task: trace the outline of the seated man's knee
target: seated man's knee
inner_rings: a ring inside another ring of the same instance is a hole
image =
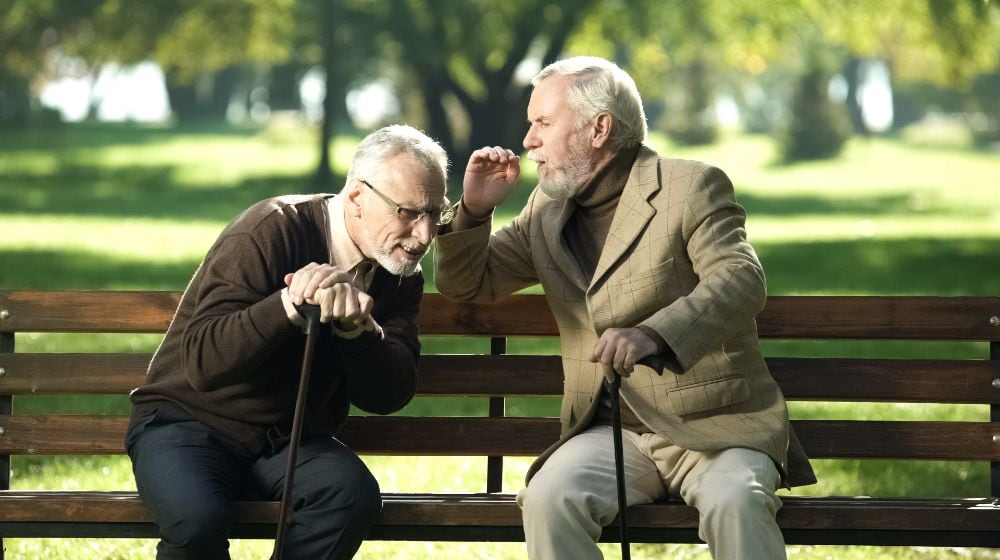
[[[306,496],[305,503],[311,504],[318,509],[334,508],[350,510],[352,519],[358,523],[371,525],[375,523],[382,507],[381,492],[377,481],[367,469],[361,469],[348,474],[342,472],[335,478],[330,478],[320,481],[313,485],[312,496]]]
[[[210,501],[194,500],[170,519],[160,519],[160,533],[162,540],[175,547],[189,549],[193,551],[203,550],[207,553],[227,547],[228,534],[233,520],[233,511],[230,504]]]
[[[722,521],[728,519],[738,519],[749,514],[756,513],[773,516],[780,507],[780,500],[775,494],[774,489],[768,488],[756,481],[749,481],[722,475],[715,476],[708,474],[703,476],[700,484],[705,490],[700,492],[695,504],[702,518]]]
[[[359,473],[354,485],[353,508],[355,518],[362,520],[365,524],[372,525],[375,523],[382,507],[381,491],[377,481],[371,473],[366,470],[362,473]]]
[[[575,485],[573,481],[560,476],[546,476],[542,473],[538,473],[518,495],[518,502],[525,516],[530,517],[534,516],[551,517],[575,516],[585,512],[590,515],[597,497],[586,491],[579,485]]]

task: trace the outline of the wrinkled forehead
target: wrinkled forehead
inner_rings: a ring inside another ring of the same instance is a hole
[[[528,121],[533,121],[540,118],[552,118],[567,113],[573,112],[569,99],[570,90],[575,78],[568,76],[552,76],[542,80],[535,86],[530,97],[527,112]]]
[[[368,177],[362,177],[370,182],[377,189],[401,206],[417,208],[436,207],[441,206],[446,195],[446,182],[440,166],[423,160],[415,155],[405,152],[401,152],[383,159],[374,167]]]

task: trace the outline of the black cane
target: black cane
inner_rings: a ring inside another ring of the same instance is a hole
[[[627,503],[624,473],[624,465],[620,402],[619,396],[621,381],[621,377],[615,373],[613,381],[609,386],[606,382],[611,400],[613,437],[619,510],[619,524],[620,528],[621,556],[623,560],[630,560],[630,552],[628,532]]]
[[[289,523],[287,519],[292,499],[292,487],[298,449],[300,441],[314,348],[316,335],[319,328],[320,316],[320,307],[312,304],[303,304],[295,308],[306,321],[303,329],[306,339],[297,397],[293,415],[292,431],[288,445],[288,455],[275,543],[272,558],[276,560],[281,560],[284,548],[284,541]]]

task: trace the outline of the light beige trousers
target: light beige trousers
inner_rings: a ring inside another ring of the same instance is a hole
[[[709,453],[691,451],[672,445],[656,434],[638,434],[624,429],[623,440],[626,490],[628,503],[634,505],[665,499],[668,495],[679,497],[699,511],[699,537],[707,543],[715,560],[778,560],[786,558],[783,538],[774,518],[782,502],[774,493],[781,479],[772,459],[762,452],[741,448]],[[596,544],[603,526],[610,524],[618,513],[618,507],[612,427],[595,426],[566,442],[549,458],[516,498],[522,512],[529,558],[536,560],[586,560],[603,558]]]

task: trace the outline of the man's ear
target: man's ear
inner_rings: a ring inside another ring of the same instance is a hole
[[[598,149],[606,146],[609,142],[612,129],[614,122],[613,117],[608,113],[600,113],[596,118],[592,131],[592,147]]]
[[[361,214],[361,203],[360,199],[362,192],[359,181],[354,181],[352,186],[347,189],[345,193],[345,208],[349,216],[360,218]]]

